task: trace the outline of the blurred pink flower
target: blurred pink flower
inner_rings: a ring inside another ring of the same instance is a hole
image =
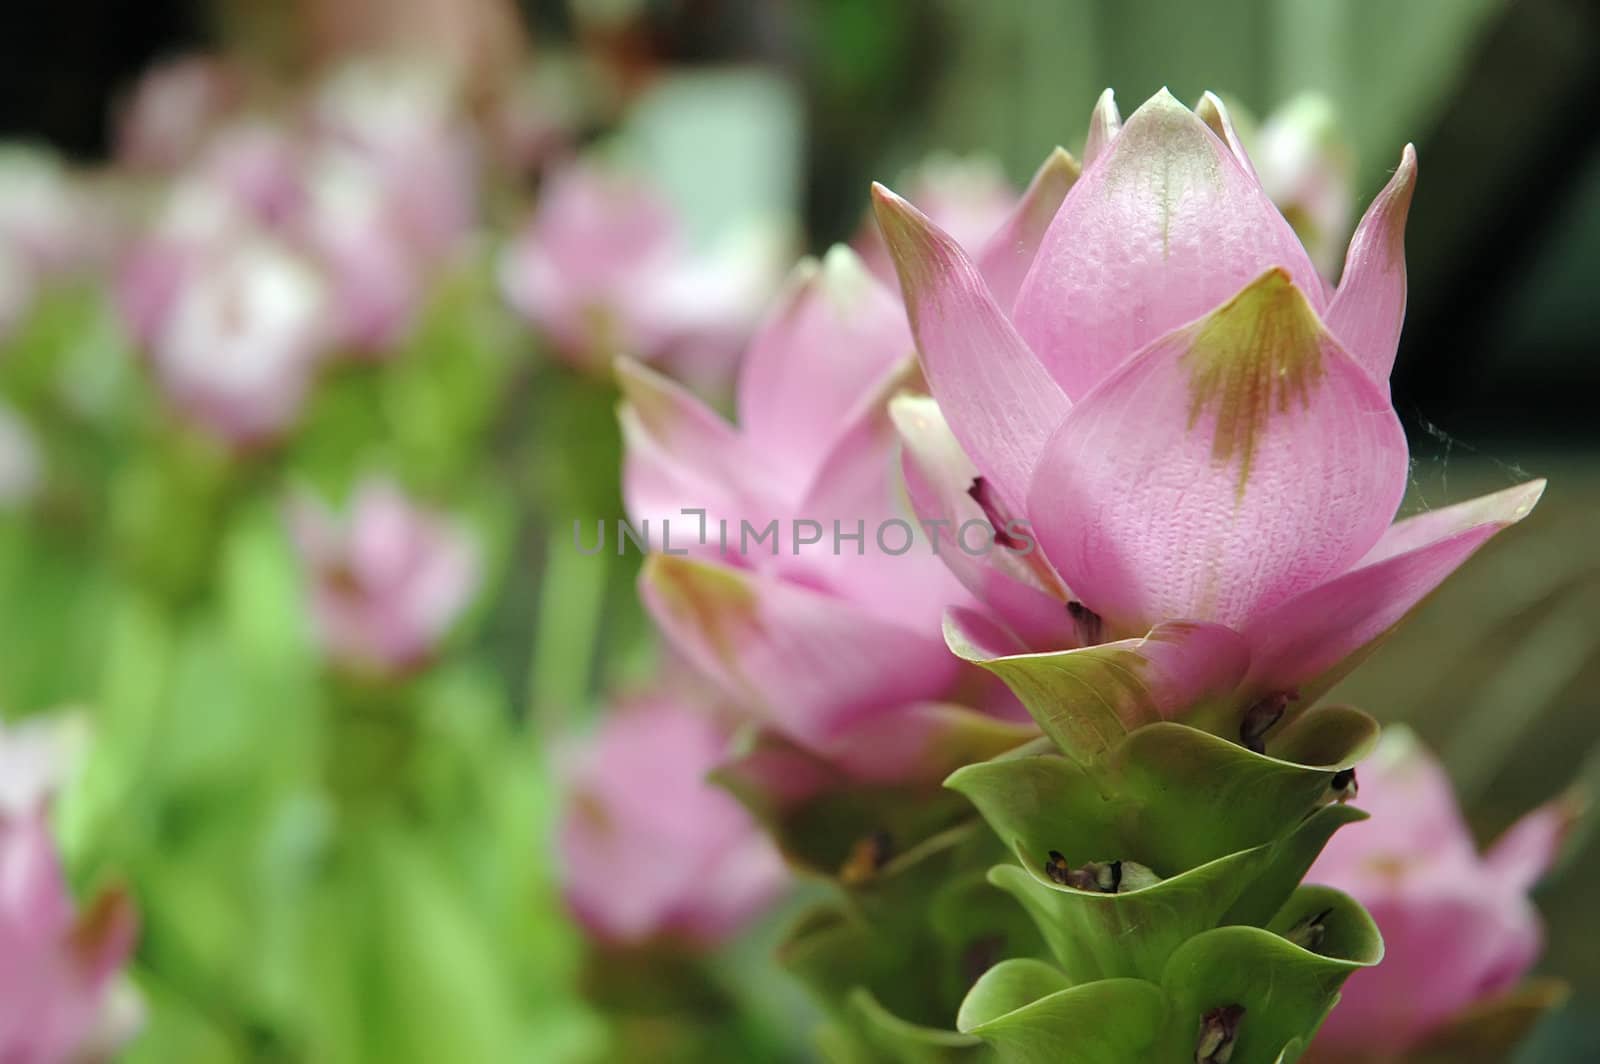
[[[1512,988],[1536,961],[1542,942],[1541,922],[1526,894],[1553,862],[1573,816],[1570,803],[1557,800],[1524,817],[1481,856],[1459,810],[1445,770],[1407,730],[1390,729],[1376,754],[1360,766],[1358,804],[1373,815],[1370,820],[1347,826],[1335,834],[1305,879],[1351,893],[1371,913],[1385,941],[1385,957],[1377,967],[1353,973],[1313,1046],[1317,1060],[1374,1059],[1402,1051],[1473,1004]]]
[[[58,784],[65,752],[59,721],[0,725],[0,1060],[22,1064],[61,1064],[84,1059],[90,1051],[108,1049],[106,1024],[114,1020],[116,986],[134,944],[136,919],[129,896],[115,888],[103,892],[80,913],[75,910],[46,821],[49,801]],[[111,1031],[112,1041],[125,1040],[132,1030]]]
[[[319,359],[328,342],[330,304],[326,283],[312,262],[260,228],[215,188],[197,183],[180,188],[169,207],[168,220],[132,250],[118,278],[118,302],[133,336],[146,347],[159,384],[176,408],[191,422],[234,445],[252,445],[279,435],[298,414]]]
[[[476,221],[478,169],[477,148],[464,107],[459,80],[446,67],[398,59],[372,59],[344,64],[322,84],[312,104],[312,132],[320,149],[348,153],[346,165],[359,162],[368,168],[371,194],[381,199],[382,211],[406,248],[423,261],[445,257],[460,247]]]
[[[288,515],[306,581],[312,618],[325,655],[338,665],[364,674],[400,675],[425,664],[476,593],[481,576],[479,549],[471,537],[445,515],[416,505],[391,481],[372,479],[357,487],[346,519],[341,520],[315,498],[301,493],[290,500]]]
[[[734,934],[774,900],[788,880],[782,858],[746,810],[729,794],[705,779],[727,753],[727,736],[708,715],[668,694],[658,694],[615,705],[595,736],[577,752],[567,768],[567,797],[558,837],[568,904],[591,933],[609,943],[633,945],[664,939],[692,945],[712,945]]]
[[[395,351],[421,313],[429,284],[469,240],[476,217],[476,164],[468,125],[449,80],[425,65],[375,61],[342,67],[320,87],[305,116],[239,118],[211,128],[176,176],[157,220],[131,248],[119,280],[119,302],[135,338],[153,346],[167,314],[211,270],[210,259],[246,235],[302,260],[322,289],[315,338],[316,354],[343,352],[374,358]],[[277,407],[292,407],[291,389],[271,389]],[[310,316],[300,313],[288,323],[297,336]]]
[[[243,103],[245,86],[242,74],[221,58],[191,54],[158,64],[144,73],[118,111],[116,126],[116,153],[119,163],[137,170],[171,174],[190,162],[217,126]]]
[[[1337,281],[1353,219],[1355,167],[1353,151],[1343,137],[1332,104],[1323,96],[1308,93],[1291,99],[1274,111],[1253,139],[1251,153],[1265,191],[1294,228],[1323,277]]]
[[[500,270],[501,284],[512,306],[535,326],[559,356],[582,368],[604,370],[618,354],[654,364],[681,378],[714,384],[732,363],[777,283],[774,248],[757,233],[732,234],[721,245],[703,252],[690,246],[673,206],[640,176],[606,170],[593,161],[572,163],[547,176],[535,213],[504,253]]]
[[[303,173],[306,148],[290,129],[272,122],[258,119],[233,123],[219,129],[183,175],[193,183],[211,186],[260,224],[269,228],[289,226],[305,207],[306,193]]]
[[[995,160],[986,157],[961,158],[937,154],[922,163],[902,180],[908,200],[964,247],[981,247],[1014,212],[1019,196]],[[876,222],[869,214],[851,244],[871,272],[886,284],[896,285],[895,267]]]
[[[325,269],[333,290],[337,338],[345,348],[369,357],[391,352],[410,330],[422,308],[427,281],[434,265],[429,259],[429,250],[409,243],[393,193],[392,176],[379,173],[371,159],[347,149],[324,147],[311,158],[306,174],[307,208],[300,220],[300,233]]]
[[[1486,540],[1530,511],[1544,487],[1541,480],[1391,525],[1408,478],[1408,447],[1386,389],[1405,307],[1403,230],[1417,169],[1411,149],[1354,234],[1340,288],[1330,292],[1288,224],[1264,193],[1221,102],[1208,94],[1196,114],[1162,91],[1122,124],[1108,92],[1092,117],[1085,170],[1051,211],[1029,191],[1005,240],[989,242],[975,264],[953,239],[898,196],[877,188],[878,215],[895,260],[933,401],[897,400],[911,495],[925,518],[987,519],[1025,548],[975,558],[944,551],[987,612],[955,611],[951,628],[964,655],[979,660],[1118,641],[1117,650],[1165,660],[1156,671],[1189,675],[1245,704],[1320,693],[1355,654],[1387,632]],[[1174,689],[1173,707],[1191,705],[1197,692]]]
[[[825,755],[838,749],[847,734],[922,701],[947,696],[962,667],[943,647],[937,630],[942,607],[963,596],[902,503],[895,467],[895,443],[885,404],[911,369],[911,341],[899,306],[848,248],[835,247],[822,262],[803,261],[750,344],[736,390],[739,427],[735,429],[679,385],[633,362],[619,363],[625,443],[624,497],[635,527],[648,521],[657,553],[646,565],[641,588],[647,607],[673,644],[739,706],[803,747]],[[764,542],[756,539],[771,522],[774,531]],[[704,524],[683,510],[704,510]]]
[[[58,273],[81,262],[93,243],[94,234],[88,230],[87,204],[66,164],[50,150],[33,146],[0,145],[0,246],[39,276]]]

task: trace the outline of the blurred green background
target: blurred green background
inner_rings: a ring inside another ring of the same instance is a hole
[[[440,283],[421,327],[391,364],[334,375],[282,455],[225,473],[163,425],[104,306],[81,290],[53,294],[9,342],[0,370],[6,396],[43,428],[62,487],[33,513],[0,516],[0,707],[9,715],[84,706],[97,733],[89,763],[61,813],[75,882],[130,881],[146,920],[136,973],[150,1016],[130,1061],[549,1061],[609,1056],[616,1034],[584,1000],[585,950],[560,905],[548,837],[556,794],[551,752],[615,684],[642,673],[651,652],[626,563],[560,553],[571,518],[618,515],[610,386],[540,359],[537,341],[499,305],[482,262]],[[1019,183],[1056,142],[1078,149],[1093,99],[1110,84],[1127,112],[1162,84],[1186,101],[1215,88],[1259,116],[1308,88],[1332,98],[1355,154],[1359,205],[1381,185],[1407,140],[1417,143],[1422,173],[1408,237],[1412,298],[1393,391],[1414,443],[1412,510],[1545,475],[1552,485],[1534,516],[1486,550],[1338,693],[1387,721],[1409,720],[1443,755],[1484,838],[1575,780],[1600,795],[1600,426],[1591,409],[1600,381],[1594,294],[1600,260],[1600,7],[1584,0],[1223,0],[1188,2],[552,0],[518,8],[533,64],[557,50],[603,64],[623,86],[652,83],[626,116],[638,152],[666,177],[691,219],[712,219],[732,202],[795,210],[814,250],[856,230],[870,179],[892,179],[933,150],[990,154]],[[375,462],[468,517],[491,549],[487,587],[443,661],[401,689],[365,690],[321,673],[310,644],[277,488],[302,478],[336,495]],[[312,63],[297,19],[315,3],[66,1],[10,4],[0,16],[0,137],[45,141],[87,165],[109,152],[111,102],[152,60],[196,47],[249,53],[293,79]],[[1591,903],[1600,848],[1582,841],[1537,898],[1552,930],[1542,971],[1571,981],[1575,999],[1540,1031],[1527,1061],[1600,1060],[1600,915]],[[742,946],[713,973],[713,997],[742,1003],[702,1059],[797,1059],[802,1005],[761,957],[770,933]],[[57,388],[65,365],[90,398],[69,402]]]

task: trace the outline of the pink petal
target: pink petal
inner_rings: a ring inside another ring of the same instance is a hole
[[[1028,514],[1050,563],[1085,604],[1123,635],[1171,618],[1210,620],[1237,628],[1251,618],[1347,569],[1378,540],[1402,498],[1407,470],[1406,440],[1385,394],[1339,347],[1284,269],[1272,269],[1205,318],[1160,339],[1128,362],[1074,408],[1047,447],[1030,493]]]
[[[1302,594],[1253,619],[1244,631],[1254,653],[1250,685],[1262,690],[1294,689],[1327,673],[1392,630],[1423,599],[1495,533],[1527,516],[1540,497],[1545,481],[1539,480],[1405,520],[1393,525],[1351,571]]]
[[[848,417],[849,426],[828,452],[811,460],[818,465],[815,479],[794,516],[817,521],[823,528],[823,540],[796,557],[791,547],[773,566],[786,575],[828,588],[877,617],[933,633],[946,606],[969,599],[959,582],[944,565],[922,531],[911,526],[895,462],[895,430],[888,412],[889,398],[903,387],[916,365],[909,358],[889,371]]]
[[[1526,892],[1535,886],[1554,864],[1572,830],[1584,812],[1584,802],[1572,797],[1563,797],[1547,803],[1522,817],[1495,840],[1484,856],[1490,876],[1516,890]]]
[[[898,711],[873,717],[838,738],[829,760],[859,781],[886,783],[917,781],[936,784],[962,765],[990,758],[1039,736],[1031,720],[1009,721],[990,717],[963,706],[926,702],[907,705]]]
[[[1013,316],[1019,333],[1074,402],[1133,353],[1169,331],[1209,312],[1267,269],[1281,267],[1321,309],[1322,283],[1296,235],[1255,180],[1198,117],[1162,90],[1133,115],[1099,162],[1090,166],[1064,202],[1021,289]]]
[[[1340,1000],[1316,1037],[1316,1048],[1339,1060],[1338,1054],[1379,1055],[1401,1054],[1420,1038],[1476,1002],[1515,983],[1536,960],[1542,937],[1537,915],[1530,904],[1519,895],[1485,890],[1475,866],[1458,865],[1419,877],[1408,877],[1386,890],[1350,890],[1376,921],[1385,943],[1385,958],[1379,966],[1355,972],[1344,985]]]
[[[598,733],[561,759],[568,796],[558,835],[566,899],[590,930],[605,939],[634,942],[672,931],[699,939],[720,939],[769,900],[785,880],[778,855],[747,812],[730,794],[705,779],[727,753],[728,739],[699,700],[658,681],[652,696],[611,706]],[[650,874],[636,880],[618,875],[618,869],[635,863],[650,867]]]
[[[1342,827],[1326,844],[1307,876],[1310,882],[1323,883],[1358,894],[1389,886],[1401,872],[1415,873],[1441,862],[1470,868],[1477,860],[1476,844],[1460,812],[1451,778],[1436,757],[1403,724],[1385,728],[1376,751],[1357,767],[1359,791],[1355,804],[1371,815],[1369,819]]]
[[[739,420],[748,439],[786,476],[804,481],[814,470],[818,451],[831,446],[843,427],[845,418],[891,367],[915,352],[902,308],[891,292],[877,281],[848,247],[834,246],[820,264],[807,259],[794,270],[788,288],[755,337],[747,354],[738,389]]]
[[[1020,542],[1016,552],[995,544],[986,555],[976,553],[984,529],[992,529],[990,522],[968,491],[978,474],[949,429],[935,401],[926,397],[900,396],[889,407],[903,445],[902,459],[907,489],[920,521],[934,524],[941,558],[965,587],[1030,649],[1057,648],[1077,645],[1076,628],[1065,608],[1065,594],[1056,581],[1047,584],[1019,553],[1030,544]],[[1036,544],[1031,544],[1034,557],[1041,561]]]
[[[1006,220],[984,243],[977,256],[977,264],[997,305],[1007,308],[1014,303],[1023,280],[1031,267],[1043,238],[1068,192],[1079,176],[1080,166],[1070,154],[1058,146],[1038,169],[1017,205]]]
[[[764,575],[678,557],[654,555],[645,563],[640,582],[643,601],[671,643],[728,695],[774,729],[812,750],[825,751],[841,731],[903,704],[941,697],[961,666],[934,637],[886,622],[843,600]]]
[[[1214,92],[1206,91],[1195,109],[1196,114],[1228,148],[1241,167],[1252,177],[1256,177],[1256,171],[1234,126],[1225,104]]]
[[[873,185],[876,213],[899,272],[907,310],[928,382],[958,440],[1013,512],[1020,512],[1035,460],[1068,408],[1069,403],[993,300],[983,279],[958,245],[909,204],[880,185]]]
[[[1122,122],[1112,89],[1108,88],[1102,92],[1092,112],[1084,149],[1084,167],[1088,168],[1102,157],[1121,128]]]
[[[1407,284],[1403,235],[1418,173],[1414,148],[1408,144],[1403,151],[1399,168],[1365,213],[1350,243],[1339,287],[1326,313],[1328,327],[1377,381],[1386,381],[1394,363],[1406,305]]]
[[[707,510],[707,520],[757,518],[767,510],[753,486],[759,476],[744,442],[735,430],[686,390],[669,379],[629,359],[617,361],[617,377],[624,401],[618,412],[627,446],[623,475],[623,492],[630,518],[637,522],[649,519],[657,537],[662,519],[698,524],[697,519],[680,515],[684,508]]]

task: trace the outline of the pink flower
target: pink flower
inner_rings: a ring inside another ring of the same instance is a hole
[[[1015,211],[1018,195],[996,162],[986,157],[959,158],[940,155],[927,159],[904,180],[908,199],[964,247],[981,247]],[[886,284],[895,284],[895,266],[876,223],[869,216],[851,243],[871,272]]]
[[[49,799],[55,791],[66,751],[59,726],[35,722],[0,728],[0,1059],[18,1064],[67,1064],[96,1047],[105,1048],[105,1024],[114,1018],[116,986],[134,944],[136,919],[129,897],[117,888],[105,891],[81,912],[75,910],[46,821]]]
[[[478,163],[457,81],[446,67],[397,59],[376,59],[344,64],[322,85],[312,106],[312,123],[318,144],[331,151],[348,151],[350,164],[358,160],[369,169],[373,193],[381,199],[382,210],[406,247],[423,260],[443,257],[458,249],[476,222]]]
[[[389,481],[369,480],[357,488],[347,521],[342,521],[311,496],[299,495],[290,502],[289,519],[306,578],[312,616],[325,654],[339,665],[360,673],[384,675],[402,674],[425,664],[474,596],[480,579],[479,549],[467,533],[443,515],[417,506]]]
[[[324,280],[314,264],[286,244],[262,231],[216,188],[198,183],[181,186],[169,207],[168,221],[131,251],[118,280],[118,300],[131,332],[147,349],[159,384],[177,409],[193,423],[233,445],[248,446],[276,437],[295,420],[329,337],[329,300]]]
[[[952,611],[952,645],[974,660],[1107,643],[1154,664],[1144,677],[1157,716],[1195,703],[1194,683],[1236,705],[1309,703],[1486,540],[1530,511],[1544,486],[1538,481],[1390,525],[1407,484],[1408,447],[1386,390],[1406,301],[1402,234],[1417,169],[1411,149],[1354,234],[1340,288],[1330,291],[1258,181],[1220,101],[1208,94],[1196,115],[1162,91],[1122,124],[1108,92],[1094,112],[1084,171],[1050,218],[1034,212],[1006,242],[1008,274],[981,257],[976,265],[953,240],[893,193],[877,188],[879,218],[894,255],[933,401],[896,400],[911,494],[923,516],[988,520],[998,529],[1013,528],[1017,549],[978,558],[943,552],[986,611]],[[1068,668],[1056,657],[1016,659],[1022,668]]]
[[[144,73],[117,116],[117,158],[122,164],[138,170],[173,172],[190,162],[215,128],[242,103],[245,85],[241,74],[219,58],[192,54],[162,63]]]
[[[337,147],[324,147],[309,158],[306,171],[306,210],[297,220],[300,233],[326,270],[333,289],[336,333],[341,344],[368,357],[389,353],[408,334],[422,308],[426,285],[434,266],[427,248],[409,239],[393,175],[383,173],[373,159],[361,153]]]
[[[664,367],[680,377],[710,384],[722,376],[749,335],[776,283],[775,255],[760,233],[737,233],[704,253],[691,245],[671,204],[641,177],[603,169],[593,162],[578,162],[548,175],[533,217],[507,249],[501,263],[501,284],[511,305],[534,325],[562,359],[591,370],[607,368],[614,356],[623,355]]]
[[[727,938],[764,909],[783,889],[788,877],[779,854],[743,807],[705,777],[726,755],[727,737],[709,716],[667,695],[656,695],[616,705],[596,735],[572,760],[567,781],[568,794],[558,841],[568,903],[586,927],[599,938],[617,944],[638,944],[665,938],[706,946]]]
[[[1401,1052],[1473,1004],[1512,988],[1538,958],[1542,937],[1540,921],[1526,894],[1552,863],[1573,817],[1569,802],[1555,801],[1524,817],[1481,856],[1460,813],[1443,767],[1404,729],[1389,730],[1375,755],[1360,766],[1358,803],[1372,814],[1371,820],[1351,825],[1336,833],[1306,877],[1308,881],[1333,886],[1353,895],[1372,915],[1385,940],[1385,957],[1377,967],[1356,972],[1345,985],[1340,1001],[1317,1036],[1313,1052],[1317,1059],[1374,1058]]]
[[[731,426],[682,387],[635,363],[622,362],[625,501],[635,527],[648,527],[657,553],[647,564],[641,588],[647,606],[676,648],[741,707],[798,744],[824,755],[848,746],[844,736],[919,702],[946,696],[961,668],[937,637],[940,610],[962,593],[919,532],[901,499],[885,400],[903,384],[912,348],[901,309],[847,248],[836,247],[821,262],[803,261],[750,345],[737,386],[738,429]]]
[[[91,206],[65,163],[49,150],[32,146],[0,145],[0,251],[24,267],[37,279],[59,274],[81,264],[95,248],[94,216]]]
[[[476,218],[476,159],[449,80],[433,79],[427,67],[382,63],[352,65],[327,80],[304,121],[239,120],[213,129],[203,144],[194,145],[155,226],[134,245],[120,280],[119,300],[135,337],[150,346],[168,309],[208,273],[207,255],[230,247],[246,231],[299,258],[317,274],[321,289],[315,353],[342,351],[372,359],[393,351],[416,323],[433,277],[467,242]],[[287,326],[297,333],[308,315],[292,314]],[[278,399],[293,389],[271,389]]]

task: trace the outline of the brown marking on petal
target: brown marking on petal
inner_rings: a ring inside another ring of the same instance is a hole
[[[731,668],[737,667],[738,650],[750,633],[759,628],[757,597],[736,574],[719,567],[654,553],[645,563],[643,576],[659,593],[665,606],[674,614],[702,634],[720,661]]]
[[[1343,804],[1358,797],[1359,789],[1355,767],[1350,767],[1337,772],[1333,777],[1330,786],[1335,799],[1338,803]]]
[[[137,917],[131,897],[123,886],[113,885],[102,891],[79,915],[69,933],[67,944],[68,952],[83,972],[95,978],[121,963],[132,947],[137,925]]]
[[[1195,429],[1204,414],[1212,417],[1212,458],[1219,464],[1237,463],[1239,471],[1237,495],[1242,498],[1261,437],[1273,416],[1288,416],[1296,404],[1307,409],[1323,374],[1323,330],[1313,309],[1282,267],[1271,269],[1191,329],[1190,349],[1180,359],[1190,373],[1189,430]]]

